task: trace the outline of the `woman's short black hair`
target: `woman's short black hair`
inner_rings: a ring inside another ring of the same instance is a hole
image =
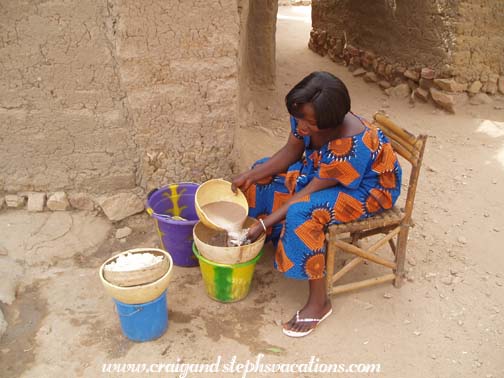
[[[302,104],[311,103],[314,107],[318,129],[325,129],[337,127],[342,123],[346,114],[350,111],[351,103],[348,91],[345,85],[340,79],[328,72],[313,72],[302,80],[292,88],[285,98],[286,105],[289,113],[296,118],[303,118],[304,116],[301,110]]]

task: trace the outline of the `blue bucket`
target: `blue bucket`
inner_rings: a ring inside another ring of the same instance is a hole
[[[154,300],[143,304],[126,304],[114,299],[119,317],[123,333],[130,340],[141,342],[153,340],[163,335],[167,328],[168,324],[168,315],[166,295],[166,290],[163,294]]]

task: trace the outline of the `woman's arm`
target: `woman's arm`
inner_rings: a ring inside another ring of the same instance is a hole
[[[253,169],[241,174],[232,181],[232,188],[235,192],[237,187],[243,191],[247,190],[250,185],[266,177],[272,176],[287,170],[289,166],[296,162],[302,157],[304,150],[304,144],[303,140],[297,139],[294,135],[290,134],[286,144],[267,161],[265,163],[256,165]]]
[[[282,221],[286,217],[287,211],[290,205],[303,197],[315,192],[337,185],[339,181],[328,179],[324,180],[314,177],[308,184],[308,185],[298,192],[293,195],[286,203],[270,215],[263,219],[264,224],[266,228],[274,225]],[[264,230],[261,224],[257,223],[251,227],[248,234],[248,238],[252,241],[256,240]]]

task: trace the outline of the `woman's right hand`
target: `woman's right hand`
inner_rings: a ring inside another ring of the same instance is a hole
[[[247,239],[250,240],[251,243],[255,242],[264,232],[264,230],[260,222],[256,222],[255,224],[250,227],[248,232],[247,235]]]
[[[239,175],[232,180],[232,187],[231,187],[233,192],[236,193],[238,188],[243,192],[245,192],[251,185],[255,183],[255,182],[252,176],[252,170],[243,173]]]

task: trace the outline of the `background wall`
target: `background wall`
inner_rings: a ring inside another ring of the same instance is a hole
[[[147,189],[167,182],[187,180],[201,181],[214,176],[224,176],[231,173],[233,159],[229,157],[232,148],[237,119],[239,27],[237,0],[205,1],[154,1],[147,3],[129,0],[31,1],[16,1],[0,0],[0,190],[11,192],[26,190],[77,190],[93,192],[105,192],[142,186]]]
[[[135,186],[135,163],[136,153],[132,130],[128,120],[126,93],[122,87],[114,54],[114,45],[107,27],[110,17],[106,2],[82,1],[13,1],[1,0],[0,6],[0,190],[12,191],[37,189],[42,190],[78,187],[87,190],[100,187],[110,190]]]
[[[462,0],[457,3],[459,16],[454,26],[454,33],[457,39],[453,56],[454,75],[459,76],[469,81],[480,80],[484,83],[490,83],[496,81],[495,74],[504,75],[504,0]]]
[[[139,6],[137,1],[127,0],[117,0],[113,8],[112,13],[120,78],[127,94],[127,100],[134,127],[134,140],[142,159],[140,183],[149,187],[175,181],[188,180],[202,181],[217,176],[225,176],[231,173],[233,159],[229,156],[232,150],[237,118],[238,92],[238,74],[237,59],[239,47],[239,19],[236,1],[155,1],[147,6]]]
[[[384,0],[363,0],[359,1],[343,0],[314,0],[312,16],[314,29],[326,30],[329,34],[345,38],[348,43],[359,48],[373,51],[383,57],[408,65],[419,63],[436,68],[441,68],[448,58],[454,43],[451,32],[454,26],[454,20],[457,10],[453,4],[457,1],[411,0],[390,1]]]
[[[363,75],[366,81],[378,83],[389,94],[407,97],[411,94],[414,98],[423,101],[433,100],[436,104],[453,113],[455,105],[459,106],[478,93],[489,94],[504,93],[504,3],[500,0],[364,0],[360,1],[342,0],[313,0],[312,22],[313,26],[309,45],[311,49],[336,61],[343,61],[354,71],[356,76]],[[472,100],[474,104],[491,101],[482,95]]]

